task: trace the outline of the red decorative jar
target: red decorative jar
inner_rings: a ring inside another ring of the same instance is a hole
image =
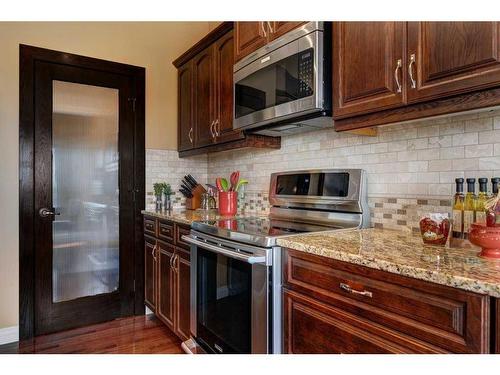
[[[493,227],[489,227],[482,223],[473,223],[470,230],[469,235],[469,241],[473,244],[478,246],[482,248],[482,251],[478,255],[482,257],[496,259],[500,259],[500,226]]]
[[[232,191],[227,192],[219,192],[219,214],[223,216],[235,216],[237,212],[237,204],[238,192]]]

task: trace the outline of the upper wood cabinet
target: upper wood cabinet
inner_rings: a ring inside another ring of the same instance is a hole
[[[296,28],[305,23],[302,21],[298,22],[278,21],[252,21],[248,22],[235,22],[235,49],[234,47],[235,62],[249,55],[253,52],[275,39]]]
[[[500,84],[500,22],[408,22],[408,77],[409,81],[408,92],[408,102],[414,102],[471,91]]]
[[[340,131],[423,118],[474,109],[500,105],[500,22],[333,22],[333,114],[336,130]]]
[[[179,157],[246,147],[275,148],[280,148],[280,139],[258,135],[246,134],[240,130],[233,130],[233,73],[235,42],[232,22],[224,22],[172,63],[178,68],[178,143]]]
[[[189,61],[178,69],[178,149],[182,151],[190,149],[194,147],[194,133],[192,108],[193,98],[193,61]]]
[[[404,81],[403,68],[405,52],[404,45],[404,22],[334,22],[333,33],[334,38],[333,47],[334,60],[333,69],[334,111],[337,118],[393,107],[401,106],[404,101],[403,89]]]

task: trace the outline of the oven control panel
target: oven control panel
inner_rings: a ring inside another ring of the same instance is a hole
[[[311,48],[306,50],[299,53],[298,58],[298,79],[299,83],[298,88],[298,94],[299,98],[307,97],[313,94],[314,70],[314,66],[313,49]]]

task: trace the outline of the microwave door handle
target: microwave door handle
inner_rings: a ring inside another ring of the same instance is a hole
[[[230,250],[227,250],[223,247],[214,245],[195,239],[190,236],[183,235],[182,240],[210,251],[238,260],[243,261],[250,264],[261,264],[259,263],[266,264],[266,256],[251,256],[238,253],[234,252]]]

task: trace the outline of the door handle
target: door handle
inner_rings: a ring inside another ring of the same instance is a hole
[[[397,60],[397,65],[395,70],[394,75],[397,87],[397,92],[401,94],[402,90],[401,84],[399,80],[399,71],[402,67],[402,60],[400,59]]]
[[[416,82],[413,76],[413,72],[412,68],[413,66],[416,62],[416,58],[415,54],[411,54],[410,57],[410,62],[408,68],[409,75],[411,83],[411,88],[416,88]]]
[[[274,31],[271,25],[271,22],[267,21],[266,20],[270,33],[274,33]]]
[[[53,210],[44,207],[39,210],[39,216],[43,218],[54,216],[56,216],[60,215],[60,213],[56,213],[55,210],[51,209]]]
[[[220,123],[219,119],[216,119],[215,123],[214,124],[215,133],[217,137],[220,136]]]
[[[360,291],[354,289],[349,285],[345,283],[340,283],[339,285],[341,289],[351,294],[355,294],[370,297],[368,298],[372,298],[373,296],[372,292],[366,290]]]
[[[215,138],[216,134],[215,136],[214,131],[215,120],[213,120],[210,125],[210,132],[212,136],[212,138]]]
[[[153,258],[156,263],[157,260],[156,252],[157,248],[157,245],[155,244],[152,250],[152,254],[151,252]]]

